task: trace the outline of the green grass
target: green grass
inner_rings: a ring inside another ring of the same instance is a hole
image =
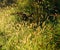
[[[25,22],[25,26],[23,22],[17,22],[17,16],[13,15],[11,15],[9,14],[13,13],[17,11],[16,8],[12,7],[8,7],[1,9],[0,7],[0,50],[60,50],[59,46],[60,48],[60,42],[56,42],[60,40],[60,23],[58,23],[58,25],[54,28],[55,29],[51,28],[51,24],[46,25],[48,26],[43,25],[44,27],[42,30],[40,27],[40,26],[35,29],[33,29],[32,25],[35,25],[32,23],[28,25],[27,26],[27,22]],[[56,44],[59,43],[59,45]]]

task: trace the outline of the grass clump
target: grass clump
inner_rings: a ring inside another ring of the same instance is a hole
[[[60,48],[60,45],[57,44],[60,44],[59,39],[60,41],[59,37],[60,39],[60,33],[59,35],[60,31],[60,24],[59,24],[55,27],[53,29],[51,24],[46,25],[45,24],[43,29],[39,26],[35,28],[33,27],[34,25],[34,23],[31,23],[31,24],[27,22],[21,21],[23,22],[20,21],[19,23],[17,20],[18,17],[15,15],[9,15],[17,10],[14,9],[16,8],[10,7],[11,8],[7,8],[1,9],[0,14],[0,50],[56,50],[58,49],[56,48],[60,49],[59,46]]]

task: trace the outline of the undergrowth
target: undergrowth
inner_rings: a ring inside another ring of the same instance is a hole
[[[39,26],[35,28],[32,26],[36,26],[36,24],[35,23],[31,23],[31,24],[27,22],[23,21],[18,22],[17,20],[17,16],[15,15],[11,15],[11,13],[13,13],[17,11],[19,11],[15,9],[17,8],[12,7],[8,7],[1,9],[0,7],[0,50],[59,50],[60,48],[60,23],[56,24],[58,25],[53,28],[51,23],[47,24],[48,25],[43,25],[44,28],[43,29],[39,27],[41,26]]]

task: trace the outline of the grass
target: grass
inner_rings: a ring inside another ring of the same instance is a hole
[[[41,30],[40,26],[34,29],[34,27],[33,29],[34,23],[32,23],[28,25],[27,26],[27,22],[25,22],[25,26],[22,20],[22,22],[17,22],[17,16],[11,15],[11,13],[13,13],[17,11],[15,7],[8,7],[1,9],[0,7],[0,50],[60,50],[59,46],[60,48],[60,41],[59,43],[60,39],[60,23],[58,23],[58,25],[54,28],[50,27],[52,26],[50,22],[49,24],[45,26],[46,25],[42,25],[45,27],[42,29]]]

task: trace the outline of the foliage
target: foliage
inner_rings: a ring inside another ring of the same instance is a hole
[[[18,23],[17,20],[16,16],[12,15],[9,15],[13,12],[15,12],[15,9],[11,7],[12,8],[7,8],[3,10],[3,9],[0,10],[4,12],[1,13],[0,11],[1,15],[0,13],[0,50],[54,50],[58,48],[57,43],[57,42],[59,39],[59,34],[60,30],[59,32],[60,28],[59,30],[60,26],[59,27],[60,24],[58,24],[58,25],[55,30],[55,27],[54,29],[50,27],[53,25],[49,24],[47,26],[43,25],[45,27],[42,29],[41,30],[40,26],[36,28],[32,27],[36,24],[32,23],[31,24],[27,23],[26,21],[24,26],[24,21]],[[57,48],[55,48],[56,45]]]
[[[42,0],[44,1],[40,0],[42,1],[38,0],[39,1],[35,0],[17,0],[17,4],[16,2],[17,6],[16,7],[12,6],[14,7],[9,6],[2,8],[0,8],[0,50],[58,50],[56,49],[60,50],[60,15],[57,16],[58,24],[53,26],[52,21],[51,23],[48,19],[46,26],[45,23],[46,21],[43,22],[42,27],[43,27],[42,29],[40,25],[37,26],[37,23],[35,22],[36,18],[38,21],[37,21],[39,24],[40,19],[42,19],[42,18],[39,18],[42,16],[44,17],[44,14],[47,18],[49,16],[46,16],[46,14],[49,15],[47,14],[52,15],[48,13],[50,12],[45,9],[48,7],[48,10],[52,10],[54,6],[54,3],[53,6],[50,2],[50,0]],[[21,15],[19,16],[15,13],[17,12],[22,12],[27,15],[31,14],[32,13],[33,13],[33,17],[35,17],[35,18],[34,22],[30,23],[28,22],[30,21],[25,21],[20,19]],[[44,18],[43,18],[43,19],[46,19]]]

